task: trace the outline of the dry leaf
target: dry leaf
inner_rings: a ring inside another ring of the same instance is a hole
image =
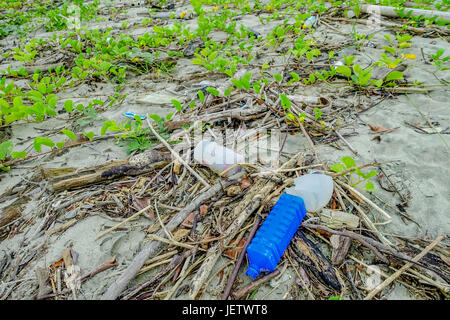
[[[392,132],[398,128],[393,128],[387,129],[383,127],[373,126],[369,124],[368,125],[371,129],[373,131],[379,133],[388,133]]]
[[[251,186],[252,182],[252,180],[245,174],[241,180],[241,183],[240,187],[242,190],[246,189]]]
[[[208,206],[206,205],[201,205],[199,209],[199,213],[200,217],[202,217],[208,213]]]
[[[246,238],[242,238],[239,242],[236,248],[224,251],[224,254],[231,259],[237,259],[241,252],[245,243]],[[235,241],[235,239],[231,241],[230,244],[231,246]]]
[[[56,269],[54,268],[60,267],[62,266],[64,261],[62,257],[61,259],[60,259],[50,266],[51,269]]]
[[[176,242],[181,241],[184,237],[190,233],[190,230],[186,229],[178,229],[173,233],[173,237]]]
[[[181,225],[184,227],[188,228],[192,228],[194,220],[194,218],[196,213],[195,211],[191,213],[190,213],[187,218],[186,217],[184,221],[183,221]]]

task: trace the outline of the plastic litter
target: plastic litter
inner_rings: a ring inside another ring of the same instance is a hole
[[[295,186],[286,191],[277,202],[247,248],[247,253],[250,263],[246,274],[254,278],[262,271],[274,271],[280,259],[286,249],[304,217],[307,211],[319,211],[330,201],[333,190],[333,182],[331,177],[327,175],[318,173],[310,173],[294,179]]]
[[[300,197],[304,199],[306,210],[309,212],[319,212],[329,201],[332,195],[333,191],[333,181],[331,177],[327,175],[316,172],[317,173],[312,172],[301,176],[295,179],[294,180],[294,187],[288,188],[286,189],[286,193]]]
[[[208,166],[214,170],[218,173],[222,173],[222,172],[230,167],[235,164],[244,162],[244,157],[230,149],[211,141],[207,140],[203,140],[198,143],[194,149],[194,157],[195,161]],[[224,176],[230,176],[240,171],[241,169],[239,166],[228,171]]]
[[[312,16],[305,20],[305,21],[303,25],[303,29],[304,28],[314,27],[314,26],[316,23],[317,19],[313,16]]]
[[[262,271],[271,271],[275,270],[280,258],[283,254],[300,224],[306,214],[305,206],[302,198],[284,193],[275,205],[247,248],[247,253],[250,263],[248,268],[246,274],[254,278]]]
[[[136,115],[137,115],[142,119],[140,120],[145,120],[146,118],[146,116],[144,115],[139,115],[133,112],[127,112],[123,113],[123,115],[124,116],[133,120],[134,120]]]

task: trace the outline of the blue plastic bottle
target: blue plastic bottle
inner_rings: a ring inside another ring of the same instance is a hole
[[[255,236],[247,248],[247,253],[250,263],[246,274],[254,278],[262,271],[274,271],[281,257],[288,246],[292,238],[306,214],[306,209],[303,199],[300,197],[284,193],[272,209]]]

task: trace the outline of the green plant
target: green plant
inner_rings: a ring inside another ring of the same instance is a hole
[[[368,173],[364,173],[361,169],[356,168],[356,163],[354,159],[350,156],[346,156],[341,158],[341,162],[336,163],[331,166],[330,170],[334,172],[341,172],[350,169],[355,168],[348,173],[343,176],[348,182],[352,187],[354,187],[363,182],[366,182],[364,188],[368,191],[373,191],[375,190],[373,182],[368,180],[372,177],[377,175],[376,171],[372,170]]]
[[[449,70],[450,68],[450,67],[443,65],[448,61],[450,61],[450,56],[443,57],[445,50],[441,48],[437,50],[435,54],[430,55],[433,61],[432,63],[435,67],[438,70],[442,71]]]

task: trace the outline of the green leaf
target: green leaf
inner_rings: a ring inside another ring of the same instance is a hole
[[[247,72],[247,74],[246,72],[242,78],[241,77],[241,82],[243,86],[246,90],[249,90],[250,88],[250,84],[251,76],[252,76],[251,72]]]
[[[374,185],[372,181],[367,181],[365,185],[365,189],[368,191],[373,191],[375,190]]]
[[[56,106],[56,104],[58,100],[58,97],[56,95],[52,94],[53,95],[49,95],[46,100],[47,100],[47,103],[53,110]]]
[[[330,167],[330,169],[331,171],[336,172],[340,172],[346,170],[346,168],[340,163],[336,163],[334,164]]]
[[[315,113],[315,119],[316,121],[322,116],[323,112],[320,108],[315,107],[314,109]]]
[[[0,170],[7,172],[10,171],[10,167],[9,166],[7,167],[0,165]]]
[[[182,110],[182,106],[180,102],[179,101],[174,99],[175,100],[171,100],[172,103],[178,111],[181,111]]]
[[[55,145],[55,143],[51,140],[48,138],[36,137],[33,142],[34,147],[36,151],[41,152],[41,146],[44,145],[49,146],[47,147],[53,148]]]
[[[371,178],[372,177],[377,175],[377,172],[373,170],[370,171],[370,172],[364,175],[364,178],[367,179]]]
[[[156,122],[158,122],[161,118],[159,115],[155,114],[151,114],[148,116]]]
[[[345,76],[348,78],[351,76],[351,72],[352,73],[350,68],[346,66],[339,66],[336,68],[336,72]]]
[[[66,100],[64,104],[64,107],[67,112],[70,113],[73,111],[73,101],[71,100]]]
[[[10,141],[6,141],[0,144],[0,159],[3,159],[10,155],[14,147],[14,144]]]
[[[285,109],[290,109],[291,107],[291,103],[290,101],[285,94],[280,94],[280,98],[282,106]]]
[[[37,86],[38,89],[40,93],[45,94],[47,89],[46,84],[41,81]]]
[[[0,98],[0,107],[3,109],[9,109],[10,107],[10,106],[5,100]]]
[[[282,80],[282,76],[279,74],[274,74],[273,77],[274,77],[276,81],[281,82]]]
[[[212,87],[209,87],[205,90],[208,92],[217,97],[219,95],[219,91],[216,89]]]
[[[95,135],[94,132],[90,131],[91,132],[84,132],[83,135],[89,139],[90,140],[92,140],[93,139]]]
[[[341,158],[341,162],[344,163],[347,168],[349,168],[356,167],[356,163],[354,159],[352,157],[346,156]]]
[[[21,158],[25,158],[27,156],[27,152],[12,152],[11,155],[11,157],[17,159]]]
[[[270,66],[268,62],[265,62],[261,67],[261,71],[263,71],[269,68],[270,68]]]
[[[65,143],[65,141],[60,141],[62,142],[56,143],[56,147],[59,149],[62,149],[64,147]]]
[[[289,81],[291,82],[298,82],[300,81],[300,77],[297,73],[291,72],[290,73],[290,74],[292,78],[293,79]]]
[[[235,88],[232,86],[230,87],[229,87],[225,90],[224,94],[227,98],[228,95],[230,95],[231,91]]]
[[[291,113],[287,113],[286,116],[286,118],[292,121],[295,121],[296,119],[295,115]]]
[[[396,49],[392,47],[383,47],[384,50],[392,54],[393,55],[395,55],[396,51]]]
[[[380,88],[382,86],[383,82],[383,80],[381,79],[377,79],[379,80],[372,80],[372,82],[376,87]]]
[[[15,98],[14,96],[13,103],[13,107],[16,108],[20,108],[23,104],[22,98],[18,96],[16,96]]]
[[[199,89],[198,94],[197,92],[199,98],[202,103],[204,102],[205,98],[204,93],[200,90]]]
[[[76,139],[76,136],[72,131],[65,129],[64,129],[61,131],[73,141],[77,140]]]
[[[94,104],[103,106],[104,104],[104,102],[98,99],[93,99],[95,100],[92,100],[93,105]]]
[[[405,79],[403,77],[403,73],[399,71],[394,71],[390,73],[386,76],[385,82],[386,81],[399,80]]]

